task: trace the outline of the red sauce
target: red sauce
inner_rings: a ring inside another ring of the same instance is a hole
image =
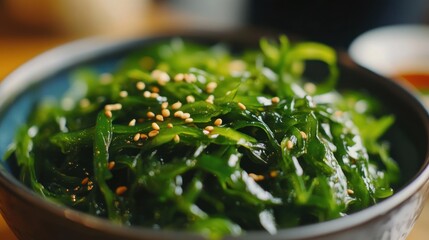
[[[401,73],[397,75],[396,79],[398,79],[402,81],[405,81],[409,83],[415,87],[420,90],[429,90],[429,72],[409,72],[404,73]]]

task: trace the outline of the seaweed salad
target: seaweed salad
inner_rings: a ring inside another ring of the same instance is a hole
[[[394,117],[383,113],[380,104],[364,92],[345,91],[341,92],[335,89],[339,73],[336,50],[322,44],[313,42],[292,42],[284,35],[275,40],[261,39],[258,48],[233,51],[225,44],[206,45],[179,38],[166,39],[148,44],[124,57],[116,70],[99,73],[89,67],[79,67],[71,76],[71,87],[60,100],[43,100],[35,106],[25,125],[20,128],[6,156],[18,167],[20,180],[40,195],[57,203],[128,226],[140,226],[155,229],[195,231],[213,239],[227,235],[239,235],[251,230],[262,230],[274,235],[280,229],[320,222],[342,217],[370,206],[393,194],[392,186],[398,179],[399,173],[397,165],[389,155],[389,143],[381,138],[394,121]],[[312,63],[323,69],[317,76],[307,69]]]

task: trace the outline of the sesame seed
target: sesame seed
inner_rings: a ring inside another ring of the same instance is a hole
[[[143,95],[146,99],[147,98],[151,97],[151,92],[149,91],[144,91]]]
[[[160,127],[157,123],[153,122],[152,125],[151,125],[154,130],[160,130]]]
[[[213,104],[214,102],[214,96],[213,95],[209,95],[207,99],[205,101],[208,103]]]
[[[308,137],[306,133],[302,131],[300,131],[300,134],[303,139],[306,140]]]
[[[186,97],[186,101],[189,103],[191,103],[195,102],[195,97],[191,95],[189,95]]]
[[[156,114],[156,120],[161,122],[164,121],[164,117],[163,116],[158,114],[157,116]]]
[[[170,111],[167,109],[163,109],[161,112],[162,116],[165,117],[169,117],[170,115]]]
[[[159,130],[153,130],[149,132],[148,135],[150,137],[154,137],[159,134]]]
[[[214,123],[215,126],[220,126],[222,124],[222,120],[223,119],[219,118],[215,120]]]
[[[351,189],[347,189],[347,193],[350,195],[354,194],[354,191]]]
[[[107,109],[104,113],[107,118],[112,118],[112,116],[113,116],[111,111],[108,110]]]
[[[181,117],[183,119],[191,118],[189,117],[191,116],[190,113],[183,113]]]
[[[214,127],[212,126],[207,126],[206,125],[205,130],[210,131],[210,132],[214,130]]]
[[[175,143],[179,143],[180,141],[180,137],[177,133],[173,138],[173,139]]]
[[[159,93],[160,91],[160,89],[158,87],[154,86],[151,88],[151,91],[154,93]]]
[[[205,135],[209,135],[210,133],[211,132],[205,129],[203,131],[204,136]]]
[[[184,80],[184,74],[183,73],[179,73],[175,75],[174,80],[174,81],[179,82]]]
[[[172,104],[171,108],[174,110],[175,110],[179,109],[182,105],[183,104],[179,101],[177,102],[173,104]]]
[[[135,142],[139,140],[140,138],[140,133],[136,133],[133,138],[133,139]]]
[[[125,186],[120,186],[116,188],[115,193],[118,195],[122,195],[127,191],[127,187]]]
[[[304,89],[307,93],[311,94],[315,93],[317,88],[315,84],[310,82],[308,82],[304,84]]]
[[[144,82],[140,81],[136,83],[136,88],[139,90],[144,90],[146,86]]]
[[[167,128],[173,128],[173,124],[172,123],[168,123],[167,126]]]
[[[256,181],[260,181],[264,180],[264,176],[263,175],[259,175],[252,173],[247,174],[250,176],[248,177],[250,177]]]
[[[197,79],[195,75],[191,73],[189,74],[184,74],[184,80],[188,83],[192,83],[196,82]]]
[[[279,103],[280,102],[280,98],[278,97],[273,97],[271,100],[272,103],[275,104]]]
[[[155,98],[159,97],[159,94],[154,92],[153,93],[152,92],[150,96],[151,98]]]
[[[123,98],[127,97],[128,96],[128,92],[124,90],[122,91],[120,91],[119,96]]]
[[[291,149],[294,147],[294,143],[290,140],[287,140],[286,144],[286,148],[290,150]]]
[[[217,83],[215,82],[209,82],[206,87],[206,91],[209,93],[213,93],[217,86]]]
[[[114,162],[116,161],[110,161],[108,164],[108,169],[111,170],[114,168],[116,163]]]
[[[148,113],[147,111],[147,116],[148,118],[152,118],[156,116],[155,115],[154,113],[149,111]]]
[[[170,82],[170,78],[169,75],[165,72],[157,69],[153,71],[152,70],[151,76],[155,79],[156,79],[159,85],[165,85],[169,80]]]
[[[132,119],[129,123],[128,126],[135,126],[136,122],[136,119]]]
[[[115,103],[117,104],[109,104],[105,105],[104,109],[107,111],[113,111],[120,110],[122,109],[122,105],[119,103]]]
[[[243,103],[239,102],[238,101],[238,105],[241,110],[246,110],[246,107]]]
[[[162,110],[163,109],[166,109],[168,107],[169,103],[167,102],[163,102],[161,105]]]
[[[174,117],[181,118],[182,118],[183,114],[183,111],[177,111],[174,113]]]
[[[270,177],[274,178],[278,176],[279,172],[280,171],[274,170],[269,173]]]
[[[88,183],[89,179],[88,177],[85,177],[81,182],[82,185],[86,185]]]
[[[186,118],[185,121],[185,123],[192,123],[193,122],[193,118]]]
[[[148,135],[146,134],[142,134],[144,133],[140,134],[140,138],[143,140],[144,140],[148,139]]]

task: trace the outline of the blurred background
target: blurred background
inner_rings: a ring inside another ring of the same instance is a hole
[[[355,1],[333,0],[233,0],[66,0],[0,0],[0,80],[24,62],[46,50],[70,41],[91,36],[102,36],[112,38],[128,38],[186,31],[215,31],[244,32],[255,31],[294,34],[310,40],[320,41],[341,49],[347,49],[353,40],[364,32],[378,27],[401,24],[416,24],[429,26],[429,0],[363,0]],[[408,239],[415,240],[427,239],[429,220],[429,206],[425,211]],[[15,239],[0,216],[0,239],[7,240]]]

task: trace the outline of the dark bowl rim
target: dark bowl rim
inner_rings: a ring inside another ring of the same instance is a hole
[[[0,85],[0,114],[9,106],[13,99],[27,90],[27,86],[39,82],[46,77],[51,76],[61,69],[65,69],[77,63],[90,59],[97,59],[108,54],[122,51],[151,42],[179,36],[168,34],[152,36],[121,39],[101,37],[95,37],[78,40],[58,46],[37,56],[20,66],[3,80]],[[159,231],[147,228],[137,227],[125,227],[114,224],[108,220],[100,218],[47,201],[26,187],[9,173],[0,167],[0,187],[4,188],[13,195],[58,217],[63,218],[76,224],[83,225],[96,231],[100,231],[117,236],[138,239],[142,236],[171,237],[173,233],[175,238],[184,239],[201,236],[197,234],[181,231]],[[380,203],[345,217],[320,223],[279,230],[275,238],[298,239],[329,235],[336,232],[342,232],[378,218],[388,213],[411,197],[424,186],[429,179],[429,144],[427,145],[424,164],[416,176],[401,190]],[[419,99],[412,93],[392,80],[385,78],[386,84],[407,96],[413,103],[413,107],[418,113],[424,123],[426,135],[429,136],[429,117],[428,112]],[[358,71],[362,71],[372,76],[376,74],[352,62],[346,53],[341,53],[340,61],[350,68],[354,68]],[[255,239],[273,236],[264,231],[247,231],[243,238],[251,237]],[[211,40],[219,39],[216,34],[181,34],[180,37],[194,37]]]

